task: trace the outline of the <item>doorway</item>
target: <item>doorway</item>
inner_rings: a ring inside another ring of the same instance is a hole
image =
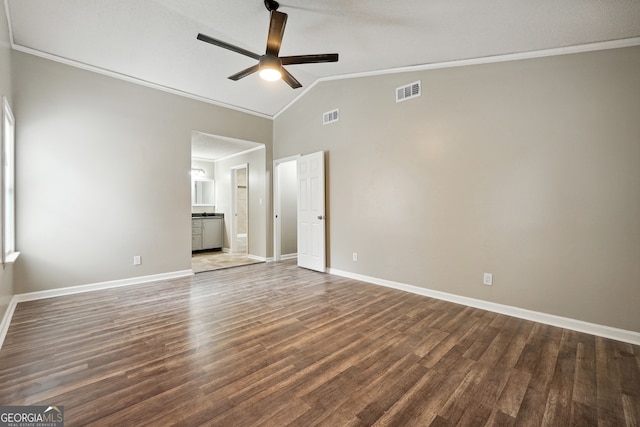
[[[236,166],[231,168],[231,172],[232,218],[230,242],[230,249],[231,253],[247,253],[249,229],[248,189],[248,164]]]
[[[229,261],[241,261],[245,264],[249,261],[258,261],[263,262],[267,260],[266,234],[268,217],[267,206],[263,206],[263,195],[259,190],[264,188],[267,176],[265,144],[195,131],[192,131],[191,148],[191,169],[203,169],[205,173],[204,178],[210,178],[214,185],[215,198],[212,206],[207,207],[191,204],[191,218],[203,213],[224,216],[223,240],[221,250],[203,251],[195,250],[192,243],[192,270],[197,272],[220,268],[218,264],[224,262],[224,267],[230,266]],[[198,241],[194,229],[192,220],[192,241]]]
[[[297,160],[300,156],[293,156],[274,161],[273,173],[274,177],[274,260],[275,261],[297,258]]]

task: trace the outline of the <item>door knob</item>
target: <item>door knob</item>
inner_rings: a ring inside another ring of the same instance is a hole
[[[318,218],[316,219],[322,220],[324,217],[322,215],[320,215],[316,217]]]

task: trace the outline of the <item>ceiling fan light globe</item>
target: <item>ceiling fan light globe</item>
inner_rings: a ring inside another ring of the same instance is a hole
[[[259,74],[262,79],[269,81],[274,81],[278,80],[282,78],[282,65],[281,61],[277,56],[269,55],[265,55],[260,58],[259,63]]]
[[[259,74],[262,79],[269,81],[276,81],[282,78],[282,75],[281,71],[275,68],[264,68],[260,70]]]

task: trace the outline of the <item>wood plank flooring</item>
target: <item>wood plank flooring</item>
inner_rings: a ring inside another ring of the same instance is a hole
[[[454,426],[512,426],[637,426],[640,422],[640,347],[333,276],[300,269],[290,262],[253,265],[204,273],[187,278],[22,303],[18,305],[0,355],[0,405],[64,405],[66,426],[143,426],[147,425],[216,426]]]

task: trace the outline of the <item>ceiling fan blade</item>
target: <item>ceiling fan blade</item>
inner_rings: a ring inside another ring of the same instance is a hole
[[[334,54],[322,54],[302,55],[282,57],[280,58],[283,65],[303,64],[308,63],[315,63],[334,62],[338,62],[338,53]]]
[[[282,80],[284,80],[290,87],[294,89],[302,87],[301,83],[290,74],[286,69],[282,68]]]
[[[230,79],[236,81],[249,75],[259,70],[259,65],[257,64],[253,66],[239,72],[233,75],[228,77]]]
[[[239,47],[230,44],[213,38],[200,33],[199,32],[197,39],[232,51],[252,58],[258,60],[260,59],[260,55],[254,53]]]
[[[287,19],[287,14],[273,10],[271,14],[270,24],[267,42],[266,54],[269,55],[278,56],[280,49]]]

